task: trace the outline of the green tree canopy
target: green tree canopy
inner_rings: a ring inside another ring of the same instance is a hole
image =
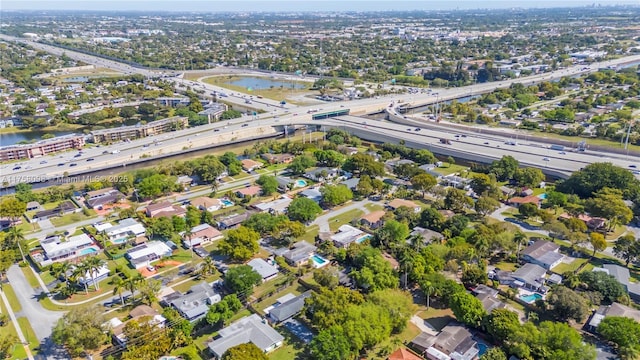
[[[278,183],[275,176],[265,175],[261,175],[256,181],[257,184],[261,186],[262,190],[262,193],[266,196],[268,196],[278,191]]]
[[[478,328],[486,313],[482,304],[476,297],[466,292],[460,292],[452,295],[449,306],[452,310],[457,320],[469,326]]]
[[[226,351],[222,357],[222,360],[245,360],[249,359],[254,360],[268,360],[269,358],[264,352],[253,343],[249,342],[244,344],[237,345],[230,348]]]
[[[260,234],[255,231],[244,226],[239,227],[228,231],[224,239],[219,244],[219,251],[237,261],[243,261],[247,260],[257,253],[259,249],[258,241],[260,238]]]
[[[638,191],[638,181],[631,172],[627,170],[609,163],[594,163],[586,166],[581,170],[575,172],[566,180],[557,185],[557,190],[569,194],[575,194],[583,198],[588,198],[604,188],[608,188],[621,190],[625,198],[630,197]]]
[[[290,204],[287,210],[287,214],[292,221],[299,221],[305,223],[314,220],[318,215],[322,213],[322,208],[314,201],[308,198],[304,197],[298,197],[293,200]]]
[[[109,337],[104,326],[105,321],[101,310],[96,307],[74,307],[59,320],[54,327],[52,333],[52,338],[55,343],[64,346],[72,356],[78,357],[86,351],[96,350],[109,341]]]
[[[260,284],[263,278],[248,265],[240,265],[229,269],[225,275],[225,285],[233,292],[240,295],[242,297],[250,295],[253,286]]]
[[[320,189],[322,196],[322,203],[328,205],[326,206],[332,207],[343,204],[348,201],[353,199],[353,193],[350,188],[344,185],[326,185]]]

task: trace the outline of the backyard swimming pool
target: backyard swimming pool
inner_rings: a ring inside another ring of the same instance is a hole
[[[112,240],[110,241],[114,244],[121,244],[127,241],[127,240],[126,236],[125,238],[120,238]]]
[[[296,180],[295,183],[296,187],[303,187],[307,186],[307,182],[305,180],[299,179],[300,180]]]
[[[522,294],[519,298],[527,303],[532,303],[539,299],[542,299],[543,297],[543,296],[537,293],[533,293],[535,294],[523,295]]]
[[[488,350],[488,346],[486,344],[479,342],[478,341],[477,346],[479,350],[478,356],[479,355],[481,358],[483,354]]]
[[[228,199],[225,198],[220,200],[224,207],[229,207],[234,205],[234,203]]]
[[[368,239],[372,238],[372,235],[368,234],[365,235],[357,239],[355,242],[359,244],[363,242]]]
[[[79,254],[82,256],[87,255],[93,254],[98,252],[97,249],[96,249],[92,247],[88,247],[90,248],[82,249]]]
[[[547,194],[545,193],[541,193],[543,194],[538,195],[538,198],[543,199],[543,200],[547,198]]]
[[[319,268],[324,266],[328,264],[329,262],[328,260],[318,255],[314,255],[310,257],[313,262],[315,268]]]

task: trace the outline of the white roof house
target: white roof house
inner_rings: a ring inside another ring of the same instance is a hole
[[[275,277],[278,273],[278,269],[268,263],[264,259],[258,258],[248,261],[247,265],[251,266],[254,271],[261,275],[263,281],[267,281]]]
[[[148,265],[153,262],[158,260],[165,256],[170,256],[172,252],[171,248],[163,242],[159,241],[152,241],[137,246],[127,251],[126,256],[134,268],[138,269]]]
[[[336,247],[342,248],[346,248],[350,244],[366,235],[366,233],[361,230],[354,227],[346,224],[339,227],[339,232],[335,234],[330,237],[334,243]]]
[[[104,230],[107,236],[112,240],[125,237],[133,236],[135,237],[143,235],[146,233],[146,229],[142,224],[131,218],[127,218],[120,221],[118,225],[112,226]]]
[[[70,237],[64,242],[60,236],[45,238],[47,239],[41,241],[41,246],[44,251],[47,258],[52,261],[73,258],[83,254],[77,254],[77,252],[94,244],[94,241],[85,233],[79,235]]]
[[[113,227],[113,225],[107,222],[103,223],[97,223],[93,224],[93,226],[97,231],[98,232],[102,232],[112,227]]]
[[[267,353],[277,348],[283,344],[284,337],[270,326],[257,315],[255,314],[243,318],[220,330],[218,334],[218,338],[209,343],[208,347],[212,355],[219,360],[228,349],[235,346],[251,342],[264,352]]]

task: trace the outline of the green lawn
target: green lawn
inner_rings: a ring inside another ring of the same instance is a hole
[[[289,331],[285,328],[281,326],[278,329],[281,335],[285,337],[284,345],[277,349],[273,352],[268,355],[270,360],[294,360],[299,357],[302,351],[304,350],[305,344],[298,339]]]
[[[502,261],[493,265],[497,268],[498,268],[503,271],[515,271],[516,267],[516,264],[511,262]]]
[[[10,285],[8,284],[3,284],[2,289],[4,292],[8,300],[9,304],[9,305],[12,309],[14,313],[21,311],[21,305],[14,291]]]
[[[307,226],[305,234],[298,238],[298,240],[303,240],[308,242],[312,244],[315,243],[316,236],[319,234],[319,226],[317,225],[313,225],[308,227]]]
[[[449,175],[455,173],[460,173],[464,171],[467,171],[469,168],[465,166],[453,164],[451,165],[445,162],[442,163],[444,163],[442,167],[438,167],[434,169],[434,171],[443,175]]]
[[[22,267],[21,269],[25,276],[28,281],[29,285],[34,288],[36,288],[40,287],[40,285],[32,271],[29,267]],[[45,273],[49,273],[48,271]],[[52,275],[51,278],[53,278]]]
[[[353,209],[336,216],[328,219],[330,230],[336,232],[340,226],[350,223],[353,219],[359,219],[363,214],[364,216],[364,211],[357,209]]]
[[[26,317],[20,317],[16,319],[25,337],[29,344],[29,348],[33,351],[39,346],[39,342],[35,334],[31,325]]]
[[[417,315],[429,323],[433,327],[437,330],[441,330],[445,326],[452,320],[454,319],[452,311],[449,309],[437,309],[432,307],[421,311]]]
[[[90,208],[89,212],[89,216],[84,215],[82,212],[75,213],[53,218],[50,220],[53,225],[57,227],[68,225],[93,218],[97,216],[96,212]]]
[[[371,212],[382,210],[384,210],[384,206],[380,204],[374,203],[368,203],[364,205],[365,208]]]
[[[556,273],[558,274],[562,274],[568,271],[575,271],[583,264],[589,260],[587,259],[575,259],[574,261],[568,264],[563,262],[554,267],[551,271]]]
[[[8,324],[0,328],[0,337],[12,336],[18,339],[17,332],[13,324],[13,322],[9,322]],[[11,355],[10,359],[23,359],[27,357],[26,352],[21,344],[17,343],[13,346],[13,351]],[[7,311],[3,301],[0,301],[0,312],[6,315]]]

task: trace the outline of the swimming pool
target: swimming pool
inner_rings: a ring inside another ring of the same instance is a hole
[[[363,242],[368,239],[372,238],[372,236],[371,234],[367,234],[357,239],[356,240],[355,242],[359,244]]]
[[[120,238],[112,240],[110,241],[114,244],[121,244],[127,241],[127,239],[125,236],[124,238]]]
[[[543,200],[547,198],[547,194],[545,193],[541,193],[543,194],[538,195],[538,198],[543,199]]]
[[[532,303],[539,299],[542,299],[543,297],[543,296],[537,293],[533,293],[535,294],[523,295],[522,294],[519,298],[527,303]]]
[[[97,253],[97,250],[95,248],[91,247],[84,249],[81,250],[79,254],[82,256],[84,255],[88,255],[92,254]]]
[[[480,357],[487,351],[489,347],[485,344],[480,342],[477,342],[477,346],[479,350],[479,352],[478,354]]]
[[[295,183],[296,187],[303,187],[307,186],[307,182],[305,180],[299,179],[300,180],[296,180]]]
[[[234,203],[228,199],[225,198],[220,200],[223,206],[225,207],[229,207],[234,205]]]
[[[315,268],[319,268],[324,266],[328,264],[329,262],[328,260],[318,255],[314,255],[310,257],[313,262]]]

